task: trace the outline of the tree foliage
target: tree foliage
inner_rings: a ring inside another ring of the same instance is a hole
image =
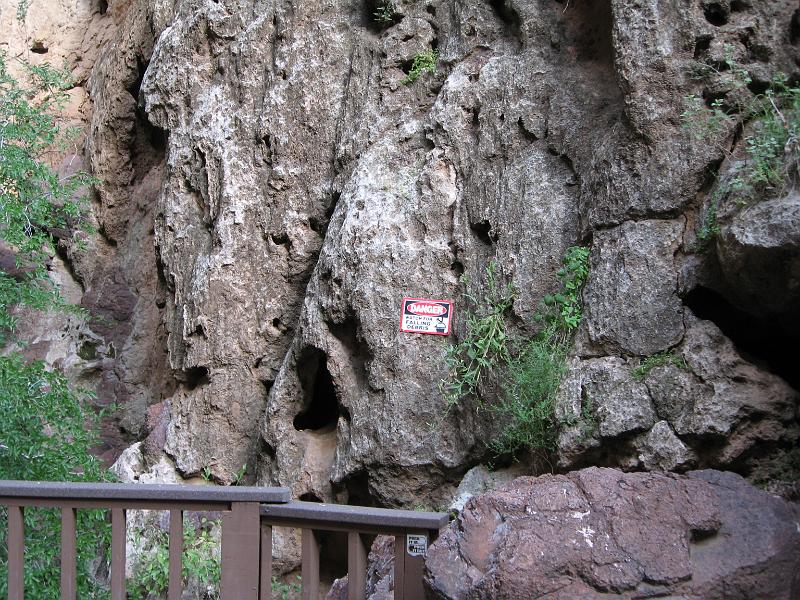
[[[20,61],[21,78],[12,75],[6,54],[0,53],[0,242],[5,253],[15,256],[16,267],[0,271],[0,344],[15,338],[15,306],[22,305],[44,310],[65,305],[47,276],[47,264],[54,249],[53,231],[85,228],[85,203],[80,192],[93,181],[85,172],[63,177],[49,165],[70,137],[70,131],[63,127],[58,116],[68,98],[67,91],[72,84],[68,73],[45,64],[36,66]],[[48,370],[42,361],[28,362],[17,352],[0,358],[0,479],[68,481],[101,481],[109,477],[91,451],[98,443],[98,415],[84,407],[89,393],[72,390],[62,372]],[[59,559],[58,538],[60,526],[59,512],[53,509],[26,509],[25,592],[29,598],[55,598],[59,596]],[[103,511],[78,510],[78,595],[82,598],[106,598],[107,592],[92,575],[111,534]],[[0,548],[0,595],[6,594],[7,551]],[[7,522],[4,509],[0,524],[5,530]]]

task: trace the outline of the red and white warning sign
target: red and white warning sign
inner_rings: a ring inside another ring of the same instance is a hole
[[[451,328],[453,305],[452,301],[435,300],[415,298],[404,298],[401,313],[400,330],[404,332],[431,334],[446,336],[450,334]]]

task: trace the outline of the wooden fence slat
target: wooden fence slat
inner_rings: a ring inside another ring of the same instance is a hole
[[[272,600],[273,596],[272,591],[272,526],[262,523],[260,529],[260,589],[259,600]]]
[[[61,600],[76,600],[77,589],[76,582],[76,567],[77,561],[76,538],[76,512],[75,508],[69,507],[63,507],[61,511],[61,549],[60,566]]]
[[[301,568],[302,576],[302,600],[318,600],[319,594],[319,544],[317,536],[314,530],[310,529],[302,529],[302,564]]]
[[[182,563],[183,541],[183,510],[171,510],[169,514],[169,573],[168,600],[180,600],[182,595]]]
[[[234,502],[229,512],[224,513],[222,521],[221,600],[258,600],[260,580],[259,574],[260,552],[260,506],[258,502]]]
[[[348,533],[348,600],[366,600],[366,593],[367,557],[367,550],[364,537],[357,532],[353,531]]]
[[[111,570],[111,594],[112,600],[126,600],[125,577],[126,547],[126,510],[118,507],[111,510],[112,516]]]
[[[394,588],[395,600],[424,600],[425,596],[423,587],[424,555],[410,556],[407,551],[408,535],[422,535],[429,541],[428,532],[409,531],[404,535],[395,536]]]
[[[24,515],[22,507],[8,506],[8,539],[7,543],[8,559],[8,600],[24,600],[24,594]]]

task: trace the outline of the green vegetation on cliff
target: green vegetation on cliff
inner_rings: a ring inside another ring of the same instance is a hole
[[[702,248],[719,232],[718,215],[721,203],[729,198],[741,206],[763,199],[783,196],[789,187],[800,180],[800,87],[791,83],[784,73],[778,73],[772,79],[767,89],[741,106],[727,106],[722,98],[715,99],[707,105],[699,95],[688,96],[685,100],[686,109],[681,116],[684,128],[697,140],[716,145],[732,163],[729,173],[716,182],[697,232],[698,242]],[[752,83],[749,72],[732,59],[729,49],[724,65],[733,82],[733,91],[741,91]],[[743,149],[740,153],[730,150],[720,139],[735,119],[741,120]],[[711,67],[702,64],[697,76],[702,79]]]
[[[498,400],[486,406],[478,405],[497,415],[506,425],[499,437],[489,445],[497,454],[514,453],[519,450],[552,451],[556,442],[555,401],[558,389],[566,370],[566,361],[575,331],[582,317],[581,291],[588,277],[589,248],[574,246],[568,249],[557,275],[560,285],[556,293],[544,297],[536,317],[541,326],[537,334],[527,341],[514,340],[506,330],[506,316],[517,294],[512,284],[501,287],[497,279],[496,265],[492,262],[487,269],[487,291],[484,297],[465,296],[468,302],[466,335],[461,342],[448,348],[445,360],[451,374],[439,386],[449,407],[470,396],[478,396],[480,383],[491,375],[502,384]]]
[[[0,344],[15,339],[15,307],[23,305],[42,310],[66,306],[47,276],[47,264],[54,248],[53,230],[72,230],[82,227],[85,210],[81,190],[92,182],[85,172],[63,177],[48,164],[68,135],[56,116],[66,100],[71,81],[68,73],[45,65],[19,64],[26,77],[21,82],[11,74],[5,54],[0,53],[0,221],[0,241],[3,253],[12,257],[0,272]],[[62,372],[48,370],[42,361],[27,362],[20,353],[10,353],[0,359],[0,479],[75,481],[100,481],[109,477],[90,450],[97,445],[97,414],[84,408],[89,393],[72,390]],[[60,528],[60,515],[56,509],[30,509],[25,511],[26,543],[25,587],[28,598],[56,598],[59,593],[59,551],[53,540]],[[102,511],[79,511],[77,544],[79,568],[78,593],[80,598],[99,598],[107,595],[94,579],[99,554],[106,545],[111,532]],[[0,596],[6,593],[7,554],[0,552]]]

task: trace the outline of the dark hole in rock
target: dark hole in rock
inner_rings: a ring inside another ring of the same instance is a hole
[[[475,233],[476,237],[485,244],[490,245],[496,242],[499,238],[496,232],[494,232],[489,221],[487,219],[479,222],[470,224],[471,230]]]
[[[140,90],[147,67],[149,63],[144,61],[141,56],[137,56],[137,75],[135,79],[127,89],[127,90],[135,100],[138,100]]]
[[[730,9],[730,6],[726,6],[724,2],[721,1],[717,2],[705,2],[703,6],[703,12],[705,17],[708,22],[715,26],[720,26],[725,25],[728,21]]]
[[[471,125],[477,128],[479,125],[480,111],[480,107],[476,107],[471,110],[472,119],[471,117]]]
[[[749,83],[747,87],[753,94],[758,95],[763,94],[769,89],[770,85],[770,81],[758,80],[754,80]]]
[[[610,0],[580,1],[570,3],[562,13],[567,26],[566,32],[568,44],[576,53],[579,60],[600,63],[609,67],[613,66],[614,54],[612,34],[613,30],[613,17],[611,4]]]
[[[341,196],[341,193],[337,191],[331,193],[330,200],[325,213],[326,219],[330,219],[333,214]]]
[[[210,381],[207,368],[202,366],[196,366],[185,370],[184,375],[184,381],[185,385],[189,390],[193,390],[200,386],[208,384]]]
[[[99,3],[98,8],[101,15],[103,15],[107,13],[108,9],[108,2],[105,0],[100,0]]]
[[[316,431],[334,429],[338,421],[340,410],[335,387],[327,366],[327,358],[320,352],[315,361],[312,359],[305,361],[305,365],[301,370],[301,378],[306,380],[303,386],[307,400],[305,408],[299,412],[293,420],[293,424],[296,430],[311,430]],[[314,378],[309,382],[306,378],[310,375]]]
[[[374,507],[378,505],[375,499],[369,489],[369,477],[367,471],[360,471],[349,476],[344,480],[334,485],[337,502],[357,506],[363,506]]]
[[[712,321],[734,344],[745,359],[781,377],[795,389],[800,389],[800,371],[797,367],[797,349],[800,345],[800,323],[791,323],[795,319],[776,317],[756,317],[733,306],[724,296],[708,288],[698,287],[691,291],[684,299],[684,303],[699,318]]]
[[[309,227],[319,235],[324,238],[327,228],[327,220],[323,218],[311,217],[309,220]]]
[[[452,271],[456,273],[459,277],[460,276],[464,273],[465,269],[463,263],[457,260],[452,263],[450,267]]]
[[[693,55],[695,59],[698,59],[705,53],[709,50],[713,37],[709,35],[699,35],[695,40],[694,55]]]
[[[277,232],[279,233],[274,233],[270,236],[272,241],[277,245],[290,245],[290,240],[286,232]]]
[[[497,16],[505,25],[509,33],[518,40],[521,36],[521,21],[519,15],[508,0],[490,0],[490,4]]]
[[[800,9],[796,9],[791,20],[790,29],[790,40],[793,45],[796,45],[800,39]]]
[[[49,49],[42,41],[36,41],[31,45],[30,51],[37,54],[44,54],[48,53]]]
[[[300,495],[299,498],[300,501],[310,502],[323,503],[322,499],[312,492],[307,492]]]

